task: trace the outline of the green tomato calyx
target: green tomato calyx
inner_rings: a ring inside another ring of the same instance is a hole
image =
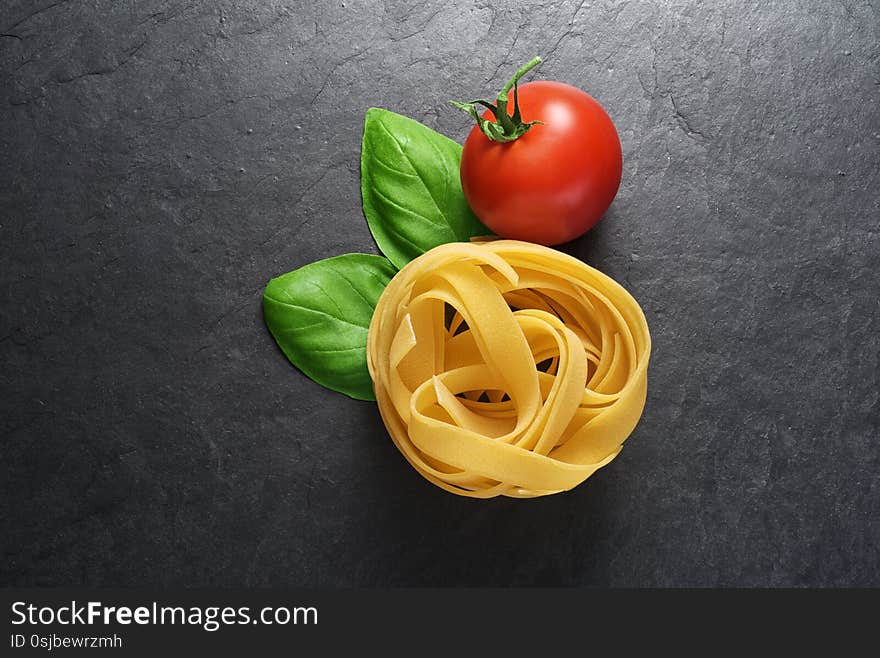
[[[540,121],[523,122],[518,102],[518,81],[524,75],[543,61],[537,56],[519,69],[496,97],[496,104],[480,99],[467,102],[449,101],[454,105],[468,113],[476,122],[480,130],[491,140],[499,142],[511,142],[525,134],[533,125],[544,123]],[[495,122],[481,117],[477,105],[489,110],[495,118]],[[513,114],[508,114],[507,107],[509,99],[508,93],[513,88]]]

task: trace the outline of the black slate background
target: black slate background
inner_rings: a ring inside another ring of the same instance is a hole
[[[880,585],[880,426],[878,264],[880,241],[880,8],[870,2],[698,2],[250,1],[6,0],[0,7],[0,478],[0,583],[19,585],[401,586],[406,585],[810,586]],[[572,492],[538,500],[474,501],[450,495],[424,482],[395,451],[373,406],[320,389],[288,364],[261,323],[260,296],[267,279],[311,261],[351,251],[376,252],[360,210],[358,161],[363,113],[373,104],[402,112],[462,141],[470,124],[445,101],[494,94],[516,67],[537,53],[547,59],[535,76],[580,85],[607,107],[621,135],[625,164],[620,194],[599,227],[566,249],[624,283],[644,306],[654,337],[648,402],[642,421],[617,460]]]

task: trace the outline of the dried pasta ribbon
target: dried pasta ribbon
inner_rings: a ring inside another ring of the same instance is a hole
[[[651,342],[644,314],[632,296],[612,279],[576,259],[549,248],[525,242],[502,240],[479,243],[452,243],[436,247],[406,265],[391,281],[378,301],[369,330],[367,360],[381,416],[397,448],[423,477],[454,494],[483,498],[496,496],[535,497],[572,489],[612,460],[636,425],[644,408]]]

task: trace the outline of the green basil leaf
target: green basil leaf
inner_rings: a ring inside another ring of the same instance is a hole
[[[366,345],[369,326],[378,298],[396,271],[387,259],[379,256],[362,254],[347,254],[315,262],[273,279],[266,286],[263,297],[263,308],[265,321],[272,335],[287,358],[306,375],[319,384],[359,400],[375,400],[366,362]]]
[[[370,108],[366,114],[361,155],[361,187],[364,213],[371,231],[380,249],[398,269],[411,260],[434,247],[448,242],[468,241],[470,237],[491,233],[476,218],[465,199],[460,182],[460,164],[462,148],[459,144],[414,120],[383,109]]]

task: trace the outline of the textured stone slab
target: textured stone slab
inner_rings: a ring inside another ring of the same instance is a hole
[[[878,257],[880,253],[880,10],[869,2],[415,2],[212,2],[12,0],[0,7],[0,458],[2,466],[0,583],[23,585],[880,585],[880,457]],[[352,401],[314,385],[285,361],[262,324],[259,299],[267,279],[321,257],[375,249],[360,210],[358,162],[363,113],[374,104],[412,116],[461,141],[469,120],[445,101],[493,94],[516,67],[537,53],[546,58],[536,75],[579,85],[605,105],[618,127],[624,150],[624,181],[610,212],[594,232],[565,249],[623,282],[645,306],[655,344],[645,416],[619,458],[572,493],[534,501],[458,499],[425,483],[395,451],[372,404]]]

